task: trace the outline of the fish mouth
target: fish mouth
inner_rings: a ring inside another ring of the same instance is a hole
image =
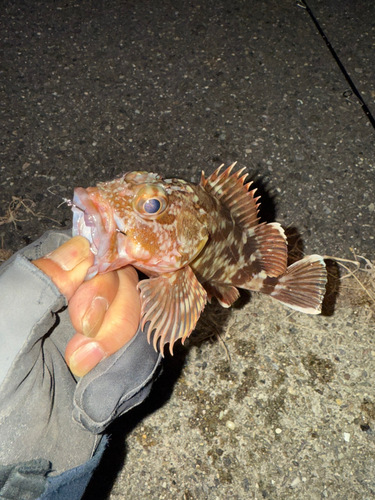
[[[72,232],[73,236],[81,235],[89,241],[91,251],[94,256],[94,263],[87,273],[86,279],[90,279],[98,273],[106,272],[111,265],[108,261],[108,255],[110,251],[111,243],[111,237],[110,232],[104,227],[102,216],[91,199],[89,194],[85,188],[75,188],[74,193],[72,209],[73,213],[73,227]]]

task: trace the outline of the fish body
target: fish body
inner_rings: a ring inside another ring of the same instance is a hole
[[[254,190],[250,190],[251,183],[245,183],[246,175],[242,175],[243,170],[233,173],[233,164],[221,173],[221,167],[206,178],[203,172],[199,185],[195,185],[180,179],[162,179],[158,174],[145,172],[130,172],[117,179],[84,189],[76,187],[73,202],[73,235],[84,235],[90,242],[95,259],[87,278],[131,264],[150,278],[139,282],[142,306],[142,329],[148,323],[148,340],[152,337],[154,348],[162,351],[165,344],[169,342],[171,354],[175,340],[181,338],[183,342],[192,332],[207,301],[215,296],[223,307],[229,307],[239,296],[238,288],[265,293],[298,311],[313,314],[319,313],[325,291],[326,273],[323,258],[317,255],[308,256],[287,268],[287,241],[282,227],[277,223],[259,223],[258,211],[259,203]]]

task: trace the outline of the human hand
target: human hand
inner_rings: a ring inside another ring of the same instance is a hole
[[[139,294],[136,288],[138,281],[138,277],[134,268],[130,266],[104,274],[98,275],[88,281],[84,281],[87,271],[92,264],[94,259],[87,240],[80,236],[76,236],[49,254],[32,262],[40,269],[49,276],[69,302],[69,314],[76,333],[68,343],[65,354],[66,361],[74,374],[81,377],[87,373],[103,359],[123,347],[135,334],[139,323],[141,310]]]

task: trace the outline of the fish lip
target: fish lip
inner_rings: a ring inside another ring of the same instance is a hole
[[[96,190],[85,189],[79,187],[74,190],[74,194],[72,207],[73,215],[73,227],[72,232],[73,236],[80,235],[86,238],[90,244],[90,249],[94,257],[94,263],[88,270],[85,280],[89,280],[99,273],[104,273],[115,270],[135,262],[127,253],[128,239],[126,233],[126,229],[121,218],[117,217],[111,206]]]
[[[95,258],[93,267],[97,266],[102,258],[106,255],[110,247],[110,237],[107,230],[105,229],[101,215],[90,197],[90,195],[85,188],[75,188],[74,193],[72,210],[73,212],[73,228],[72,232],[73,236],[80,235],[86,238],[90,243],[90,248]]]

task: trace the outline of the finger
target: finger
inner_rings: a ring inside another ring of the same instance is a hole
[[[106,312],[113,301],[117,293],[119,285],[119,277],[117,272],[113,271],[105,274],[98,275],[81,285],[73,296],[69,303],[69,312],[72,323],[77,332],[83,333],[87,337],[95,337],[101,326]]]
[[[59,289],[69,300],[85,278],[87,271],[93,263],[94,258],[90,250],[90,245],[87,239],[81,236],[76,236],[62,245],[54,251],[39,259],[33,261],[33,264],[49,276]]]
[[[95,338],[107,353],[111,354],[115,352],[128,342],[135,334],[140,320],[141,304],[139,291],[137,289],[138,280],[138,275],[133,267],[129,266],[118,271],[119,281],[119,285],[117,294],[110,307],[105,317],[101,328]]]
[[[118,277],[118,286],[117,293],[104,315],[102,323],[95,337],[96,338],[87,338],[78,331],[68,344],[65,355],[68,364],[73,373],[79,376],[83,376],[87,373],[102,359],[117,351],[122,347],[133,337],[137,330],[140,319],[140,313],[141,307],[139,293],[136,287],[138,280],[137,272],[130,266],[117,271]]]

